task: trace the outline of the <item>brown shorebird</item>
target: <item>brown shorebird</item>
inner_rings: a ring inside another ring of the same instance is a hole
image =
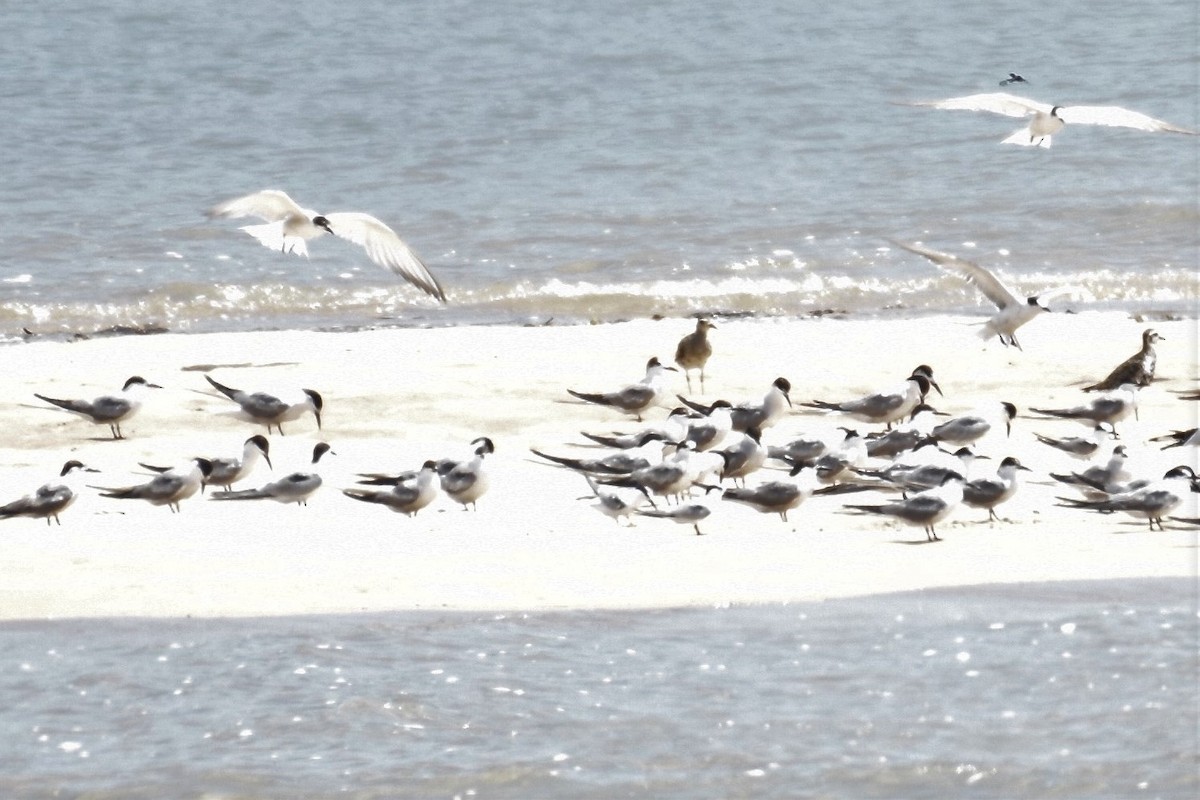
[[[717,327],[706,319],[698,319],[695,331],[683,337],[678,343],[674,359],[676,364],[684,370],[689,392],[691,391],[690,374],[691,369],[698,369],[700,373],[701,392],[704,393],[704,369],[707,361],[712,353],[712,348],[707,338],[707,332]]]
[[[1165,339],[1152,329],[1146,329],[1142,335],[1142,347],[1137,353],[1127,359],[1118,366],[1104,379],[1092,385],[1085,387],[1082,391],[1109,391],[1117,388],[1124,384],[1143,386],[1149,385],[1153,380],[1157,359],[1154,344]]]

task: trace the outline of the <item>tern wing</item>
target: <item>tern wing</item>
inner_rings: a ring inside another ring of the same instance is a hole
[[[284,192],[280,190],[265,190],[226,201],[215,206],[208,210],[207,215],[211,217],[231,218],[256,217],[268,222],[273,222],[282,220],[294,214],[298,214],[311,217],[311,213],[301,207]]]
[[[950,254],[939,252],[916,245],[893,241],[895,245],[926,258],[939,266],[958,273],[977,288],[1001,310],[1020,303],[1013,293],[1008,289],[989,271],[973,262],[962,259]]]
[[[946,110],[984,111],[1012,117],[1023,117],[1030,116],[1040,111],[1047,113],[1051,110],[1052,105],[1001,92],[977,94],[941,100],[914,102],[910,105],[929,107]]]
[[[1115,106],[1070,106],[1058,108],[1058,116],[1067,124],[1089,124],[1116,127],[1122,127],[1151,132],[1172,132],[1196,135],[1197,131],[1178,126],[1149,116],[1142,113]]]
[[[379,266],[389,269],[432,296],[445,303],[446,297],[443,289],[422,261],[400,237],[387,225],[373,216],[358,212],[336,212],[325,215],[334,234],[365,249],[369,258]]]

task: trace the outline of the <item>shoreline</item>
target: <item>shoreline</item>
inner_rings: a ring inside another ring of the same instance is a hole
[[[959,508],[939,530],[944,541],[926,546],[922,531],[841,510],[844,497],[811,498],[789,515],[789,522],[714,498],[700,538],[687,527],[645,517],[625,529],[577,499],[587,488],[581,477],[540,463],[528,449],[592,456],[578,433],[636,429],[629,416],[571,400],[565,389],[605,390],[637,381],[649,355],[669,363],[676,342],[694,326],[690,319],[541,327],[516,326],[160,335],[17,344],[0,348],[11,388],[0,421],[12,435],[0,450],[0,503],[34,490],[71,457],[103,470],[90,484],[116,487],[145,480],[136,462],[173,464],[195,455],[236,455],[245,437],[264,430],[233,417],[234,405],[211,390],[202,374],[246,390],[318,389],[326,400],[321,432],[308,415],[271,438],[273,472],[261,467],[241,486],[256,487],[305,465],[314,442],[326,439],[337,455],[318,465],[326,483],[306,508],[263,501],[216,503],[196,495],[176,515],[144,502],[105,499],[88,490],[55,526],[36,519],[0,520],[1,620],[113,617],[240,617],[412,610],[495,611],[652,608],[778,603],[982,584],[1196,575],[1197,528],[1170,523],[1162,534],[1131,517],[1080,512],[1052,505],[1067,487],[1044,484],[1046,473],[1085,467],[1036,442],[1031,434],[1080,435],[1087,429],[1073,422],[1030,418],[1028,406],[1069,406],[1087,397],[1077,390],[1135,351],[1145,326],[1160,330],[1158,380],[1141,393],[1140,419],[1121,423],[1133,473],[1151,475],[1177,463],[1196,464],[1196,449],[1159,450],[1148,437],[1196,425],[1197,406],[1171,393],[1196,389],[1195,319],[1140,323],[1121,312],[1042,316],[1021,330],[1023,353],[975,337],[976,316],[862,320],[826,317],[717,319],[705,399],[755,400],[778,375],[790,379],[795,404],[815,398],[846,399],[898,382],[918,363],[930,363],[946,395],[934,401],[939,410],[961,414],[993,399],[1014,401],[1020,410],[1009,441],[990,433],[980,449],[996,460],[1012,454],[1037,471],[1000,515],[1015,521],[988,526],[978,509]],[[470,440],[485,435],[496,441],[491,488],[471,513],[441,496],[413,519],[341,496],[359,472],[399,472],[435,458],[466,456]],[[113,390],[135,373],[161,385],[117,442],[101,427],[41,404],[32,393],[85,398]],[[846,419],[797,408],[763,438],[777,444],[802,433],[832,434]],[[1196,517],[1195,494],[1175,516]],[[773,470],[751,477],[750,482],[787,477]],[[871,492],[849,502],[879,502]],[[682,374],[672,388],[687,394]],[[979,461],[974,475],[996,466]]]

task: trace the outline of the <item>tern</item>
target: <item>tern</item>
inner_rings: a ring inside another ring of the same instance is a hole
[[[1092,437],[1065,437],[1057,438],[1035,433],[1033,434],[1039,442],[1046,445],[1065,452],[1078,459],[1088,459],[1095,455],[1102,445],[1111,438],[1111,434],[1101,426],[1095,426]]]
[[[1133,384],[1124,384],[1120,388],[1095,397],[1087,404],[1064,409],[1052,409],[1030,408],[1033,412],[1049,416],[1074,420],[1087,424],[1098,426],[1107,424],[1114,437],[1117,436],[1116,423],[1136,414],[1139,387]]]
[[[323,407],[323,398],[317,391],[309,389],[301,389],[303,396],[290,403],[265,392],[250,393],[223,385],[206,374],[205,379],[215,388],[231,400],[239,405],[243,413],[253,420],[267,426],[268,434],[273,427],[283,436],[282,422],[293,421],[310,411],[314,414],[319,431],[321,427],[321,415]]]
[[[788,522],[787,513],[801,504],[811,495],[817,484],[815,471],[805,468],[798,468],[799,478],[796,482],[779,480],[766,482],[751,488],[730,488],[723,492],[722,499],[747,505],[762,513],[778,513],[782,521]]]
[[[1016,457],[1005,457],[996,471],[996,475],[979,478],[963,483],[963,503],[970,507],[987,509],[989,523],[999,519],[995,512],[996,507],[1012,498],[1018,490],[1018,471],[1030,472],[1029,468],[1023,466]]]
[[[17,517],[44,518],[49,526],[51,519],[61,526],[59,514],[68,508],[77,498],[77,493],[72,484],[82,472],[97,472],[97,470],[87,467],[77,460],[69,460],[63,466],[58,476],[42,485],[34,492],[0,507],[0,519],[7,519]]]
[[[476,501],[489,489],[490,483],[488,474],[484,467],[484,458],[495,451],[494,443],[487,437],[478,437],[470,443],[475,449],[473,458],[467,461],[442,460],[436,464],[442,490],[466,510],[469,504],[472,510],[476,509]]]
[[[792,405],[790,397],[791,385],[787,378],[777,377],[760,402],[744,402],[731,407],[731,429],[736,432],[744,432],[753,427],[763,430],[777,423]],[[716,404],[706,405],[677,396],[687,407],[706,415],[711,413]]]
[[[717,327],[706,319],[698,319],[694,332],[683,337],[679,342],[676,349],[674,359],[676,364],[683,369],[689,392],[691,392],[690,371],[698,368],[699,373],[701,393],[704,393],[705,366],[712,353],[712,348],[707,338],[708,331]]]
[[[391,479],[391,490],[344,489],[343,494],[355,500],[383,505],[393,511],[413,517],[435,499],[438,493],[437,470],[437,461],[426,460],[419,471],[406,473]],[[376,485],[381,485],[377,479],[370,481]]]
[[[79,415],[98,425],[108,425],[113,439],[124,439],[120,424],[135,415],[142,406],[142,392],[147,388],[162,388],[156,384],[150,383],[140,376],[131,376],[124,384],[120,395],[104,395],[92,400],[58,399],[35,393],[35,397],[62,409]]]
[[[961,475],[949,473],[940,486],[915,494],[905,500],[879,505],[847,505],[846,508],[869,513],[890,516],[909,525],[922,526],[927,536],[927,541],[941,541],[934,527],[942,521],[963,501],[963,480]]]
[[[988,417],[998,418],[1004,420],[1006,436],[1011,436],[1012,421],[1018,411],[1012,402],[1002,401],[998,404],[997,413],[989,415],[985,413],[963,415],[933,427],[927,437],[931,441],[956,445],[969,445],[975,443],[991,430],[992,422]]]
[[[1142,113],[1115,106],[1070,106],[1054,105],[1001,92],[994,92],[909,104],[945,110],[983,111],[1018,118],[1031,117],[1029,123],[1004,139],[1001,143],[1050,148],[1052,136],[1062,130],[1065,124],[1085,124],[1129,128],[1147,132],[1168,132],[1195,135],[1196,131],[1154,118]]]
[[[664,441],[676,441],[686,437],[690,426],[691,420],[689,409],[685,407],[678,407],[670,412],[667,418],[660,423],[652,423],[633,433],[622,433],[600,434],[581,432],[582,436],[597,444],[616,449],[630,449],[644,446],[649,435]]]
[[[649,496],[641,486],[637,487],[637,494],[632,494],[629,500],[608,488],[599,486],[590,476],[585,474],[585,478],[593,496],[597,501],[593,506],[619,524],[621,519],[627,520],[629,528],[633,526],[631,515],[636,512],[642,503],[649,500]]]
[[[710,515],[711,511],[707,506],[697,503],[692,503],[668,509],[638,510],[639,515],[672,520],[678,524],[692,525],[696,535],[703,535],[699,527],[699,523]]]
[[[1151,531],[1157,525],[1159,530],[1163,530],[1163,518],[1184,502],[1189,492],[1200,492],[1200,485],[1192,468],[1182,464],[1167,471],[1161,480],[1104,499],[1086,500],[1059,498],[1060,504],[1068,507],[1094,510],[1107,513],[1118,511],[1147,519]]]
[[[270,499],[282,503],[294,502],[298,505],[307,505],[307,500],[319,489],[323,482],[321,476],[314,471],[296,471],[257,489],[215,492],[212,496],[214,500],[241,500]],[[319,442],[313,448],[311,464],[314,469],[324,454],[335,454],[327,442]]]
[[[667,372],[677,372],[676,368],[662,365],[656,357],[652,357],[647,363],[645,376],[641,381],[612,392],[590,393],[567,389],[569,394],[586,402],[612,407],[633,415],[640,421],[644,412],[659,403],[664,393]]]
[[[932,376],[932,368],[922,364],[896,389],[883,391],[845,402],[830,402],[818,400],[800,404],[806,407],[843,413],[857,420],[878,424],[885,424],[890,428],[893,423],[909,415],[926,397],[931,388],[941,394],[940,388]]]
[[[720,445],[728,434],[732,432],[733,423],[731,403],[723,400],[718,400],[710,408],[709,412],[705,415],[689,420],[687,431],[684,438],[691,442],[697,451],[705,451],[710,450]]]
[[[1103,380],[1082,389],[1086,392],[1097,391],[1108,391],[1119,388],[1122,384],[1133,384],[1139,386],[1147,386],[1153,381],[1157,360],[1154,343],[1166,340],[1153,329],[1146,329],[1142,335],[1142,348],[1115,368]]]
[[[260,459],[264,459],[270,468],[269,444],[265,436],[255,435],[245,441],[241,458],[221,457],[208,459],[212,466],[210,473],[206,476],[202,490],[209,485],[219,486],[227,491],[231,490],[232,484],[248,476]],[[156,466],[144,463],[138,463],[144,468],[157,473],[169,472],[169,467]]]
[[[768,449],[761,444],[761,431],[756,428],[752,428],[741,435],[741,439],[727,446],[718,452],[724,460],[721,476],[721,480],[730,479],[736,484],[739,480],[743,482],[746,476],[762,468],[769,453]]]
[[[920,403],[913,410],[907,423],[885,432],[869,434],[866,441],[867,455],[874,458],[894,458],[917,447],[926,441],[932,428],[930,421],[934,415],[943,415],[927,403]]]
[[[1192,428],[1192,429],[1172,431],[1171,433],[1151,438],[1150,441],[1159,442],[1169,442],[1162,446],[1163,450],[1175,447],[1188,446],[1200,446],[1200,428]]]
[[[1046,303],[1057,297],[1080,294],[1081,290],[1076,287],[1060,287],[1021,300],[992,273],[978,264],[950,254],[929,249],[919,245],[892,241],[896,246],[926,258],[944,269],[956,273],[975,286],[989,300],[997,306],[998,312],[984,323],[980,335],[985,340],[997,335],[1002,344],[1022,349],[1014,334],[1018,329],[1040,314],[1051,310]]]
[[[307,241],[329,233],[363,248],[370,260],[379,266],[390,270],[441,302],[446,302],[445,292],[423,262],[393,230],[377,218],[361,212],[339,212],[322,214],[301,207],[282,190],[265,190],[220,203],[208,211],[209,217],[224,218],[258,217],[267,223],[240,228],[268,248],[308,257]]]
[[[635,471],[626,476],[620,478],[604,481],[607,485],[641,489],[650,494],[654,494],[668,498],[674,497],[681,498],[692,486],[696,477],[689,463],[692,452],[690,442],[680,442],[675,453],[661,462]]]
[[[1097,492],[1108,493],[1110,487],[1120,484],[1130,478],[1130,473],[1125,469],[1128,458],[1127,448],[1123,445],[1118,445],[1104,465],[1094,465],[1080,472],[1064,473],[1050,473],[1050,477],[1059,482],[1076,487],[1086,495],[1095,498]]]
[[[205,479],[211,472],[212,467],[211,462],[203,458],[194,458],[182,466],[164,471],[148,482],[138,485],[120,488],[91,487],[100,489],[102,497],[118,499],[141,499],[158,506],[167,505],[172,513],[179,513],[181,501],[193,496],[201,489]]]

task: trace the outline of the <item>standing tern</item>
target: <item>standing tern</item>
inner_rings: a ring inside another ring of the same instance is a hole
[[[1024,98],[1003,92],[994,92],[909,104],[945,110],[983,111],[1018,118],[1031,117],[1029,123],[1004,139],[1001,143],[1050,148],[1052,135],[1058,133],[1067,123],[1129,128],[1147,132],[1168,132],[1195,135],[1195,131],[1154,118],[1142,113],[1115,106],[1060,106]]]
[[[158,506],[167,505],[172,513],[179,513],[181,501],[195,495],[201,488],[205,479],[211,472],[211,462],[203,458],[194,458],[182,466],[167,470],[157,475],[148,482],[138,485],[120,488],[91,487],[100,489],[102,497],[118,499],[141,499]]]
[[[1063,409],[1053,409],[1031,408],[1033,412],[1049,416],[1075,420],[1082,423],[1098,426],[1107,424],[1114,437],[1117,436],[1116,423],[1136,414],[1139,387],[1133,384],[1125,384],[1117,389],[1093,398],[1086,404]]]
[[[898,388],[872,394],[853,400],[842,402],[832,402],[817,400],[801,404],[805,407],[840,412],[860,421],[886,425],[890,428],[893,423],[909,415],[926,397],[931,388],[941,394],[940,388],[932,376],[932,368],[921,364]]]
[[[1089,459],[1099,450],[1101,446],[1111,438],[1111,434],[1101,426],[1095,426],[1092,437],[1063,437],[1057,438],[1035,433],[1033,434],[1039,442],[1064,452],[1078,459]]]
[[[699,527],[699,523],[708,517],[712,511],[706,506],[698,503],[690,503],[670,509],[639,510],[637,514],[650,517],[668,519],[678,524],[692,525],[696,535],[703,535]]]
[[[438,492],[437,471],[437,462],[428,459],[417,472],[408,472],[390,480],[391,488],[386,490],[374,490],[353,488],[343,490],[343,494],[355,500],[383,505],[395,512],[414,517],[416,513],[430,504],[436,497]],[[375,485],[382,485],[377,476],[369,482]]]
[[[1105,495],[1112,486],[1120,484],[1130,478],[1130,474],[1126,468],[1128,457],[1127,448],[1122,444],[1114,449],[1106,463],[1102,465],[1094,465],[1080,472],[1064,473],[1050,473],[1050,477],[1059,482],[1076,487],[1087,496],[1095,498],[1097,492]]]
[[[692,391],[690,376],[691,370],[698,369],[699,373],[701,393],[704,393],[705,366],[712,353],[712,348],[707,338],[707,332],[717,327],[706,319],[698,319],[694,332],[687,335],[680,340],[677,346],[674,359],[676,364],[684,370],[688,391]]]
[[[777,423],[792,405],[790,397],[791,385],[786,378],[778,377],[773,382],[768,391],[760,402],[744,402],[731,407],[731,427],[734,432],[744,432],[753,427],[763,430]],[[716,404],[706,405],[678,396],[681,401],[690,408],[706,415],[710,414]]]
[[[1200,485],[1192,468],[1182,464],[1167,471],[1161,480],[1104,499],[1090,500],[1059,498],[1060,504],[1068,507],[1086,509],[1109,513],[1119,511],[1148,520],[1150,529],[1154,531],[1156,523],[1159,530],[1163,530],[1163,518],[1184,502],[1189,492],[1200,492]]]
[[[124,439],[120,423],[129,419],[142,407],[142,391],[151,388],[162,388],[156,384],[150,383],[140,376],[132,376],[124,384],[120,395],[104,395],[92,400],[58,399],[35,393],[35,397],[60,408],[79,415],[98,425],[108,425],[113,439]]]
[[[761,444],[761,430],[752,428],[741,435],[741,439],[727,446],[718,452],[724,460],[721,476],[721,480],[730,479],[736,484],[740,481],[744,484],[744,480],[746,476],[762,468],[769,453],[768,449]]]
[[[985,340],[997,335],[1002,344],[1022,349],[1015,336],[1016,330],[1040,314],[1051,310],[1045,303],[1049,303],[1052,298],[1083,293],[1076,287],[1060,287],[1020,300],[992,273],[976,263],[918,245],[892,241],[896,246],[926,258],[942,268],[956,273],[972,284],[1000,310],[984,323],[980,335]]]
[[[941,541],[934,527],[946,518],[963,500],[963,480],[961,475],[951,473],[946,476],[942,485],[913,495],[905,500],[879,505],[847,505],[846,508],[869,513],[890,516],[906,524],[923,527],[928,541]]]
[[[963,484],[963,503],[969,507],[987,509],[989,523],[999,519],[995,512],[997,506],[1011,499],[1018,491],[1018,471],[1030,472],[1029,468],[1023,466],[1016,457],[1005,457],[994,475],[971,480]]]
[[[19,516],[45,519],[49,526],[51,519],[61,526],[59,515],[77,499],[77,493],[72,484],[82,472],[97,472],[97,470],[87,467],[77,460],[69,460],[63,466],[58,476],[42,485],[34,492],[0,507],[0,520]]]
[[[1012,422],[1018,410],[1012,402],[1002,401],[997,405],[996,413],[983,412],[956,417],[944,423],[934,426],[930,431],[927,438],[936,442],[957,445],[969,445],[975,443],[991,430],[993,420],[1003,420],[1007,437],[1011,435]]]
[[[568,393],[577,398],[590,403],[612,407],[633,415],[640,421],[644,412],[659,403],[665,391],[666,372],[678,372],[674,367],[663,366],[655,356],[647,361],[645,377],[639,382],[611,392],[589,393],[567,389]]]
[[[307,242],[328,232],[361,247],[372,262],[395,273],[423,291],[444,303],[447,295],[422,261],[394,231],[379,219],[361,212],[339,212],[322,214],[301,207],[284,192],[279,190],[265,190],[220,203],[208,211],[209,217],[230,218],[257,217],[267,223],[240,228],[268,248],[308,257]]]
[[[219,486],[227,491],[232,490],[232,484],[248,476],[260,459],[264,459],[270,468],[269,444],[265,436],[255,435],[245,441],[241,458],[226,457],[210,458],[211,469],[204,482],[202,490],[209,485]],[[139,466],[157,473],[169,472],[169,467],[156,466],[139,462]]]
[[[794,471],[800,473],[796,482],[779,480],[766,482],[751,488],[730,488],[723,492],[722,499],[747,505],[762,513],[778,513],[782,521],[788,522],[787,513],[801,504],[811,495],[817,484],[815,470],[801,467]]]
[[[282,503],[294,502],[298,505],[307,505],[307,501],[322,485],[322,478],[314,469],[324,454],[335,454],[327,442],[319,442],[313,449],[311,463],[313,469],[309,471],[297,471],[269,483],[258,489],[214,492],[213,500],[239,500],[270,499]]]
[[[590,476],[585,474],[585,478],[593,496],[597,501],[594,505],[600,512],[613,519],[619,524],[621,519],[627,519],[629,527],[633,526],[631,515],[636,512],[642,503],[651,499],[643,487],[637,487],[637,493],[631,495],[628,499],[615,491],[597,484]]]
[[[1139,386],[1147,386],[1153,381],[1157,360],[1154,343],[1166,340],[1153,329],[1146,329],[1142,335],[1142,348],[1116,367],[1103,380],[1082,389],[1086,392],[1097,391],[1108,391],[1119,388],[1122,384],[1133,384]]]
[[[495,451],[494,443],[487,437],[479,437],[471,442],[475,449],[473,458],[467,461],[442,460],[436,465],[442,490],[455,501],[461,504],[465,511],[469,505],[472,510],[476,509],[476,502],[488,489],[490,485],[489,475],[484,466],[484,458]]]
[[[266,425],[269,433],[273,427],[283,436],[282,423],[286,421],[293,421],[310,411],[314,414],[319,431],[321,427],[321,415],[323,407],[323,398],[317,391],[309,389],[301,389],[302,397],[290,403],[265,392],[250,393],[223,385],[206,374],[205,379],[221,393],[239,405],[243,413],[255,421]]]

